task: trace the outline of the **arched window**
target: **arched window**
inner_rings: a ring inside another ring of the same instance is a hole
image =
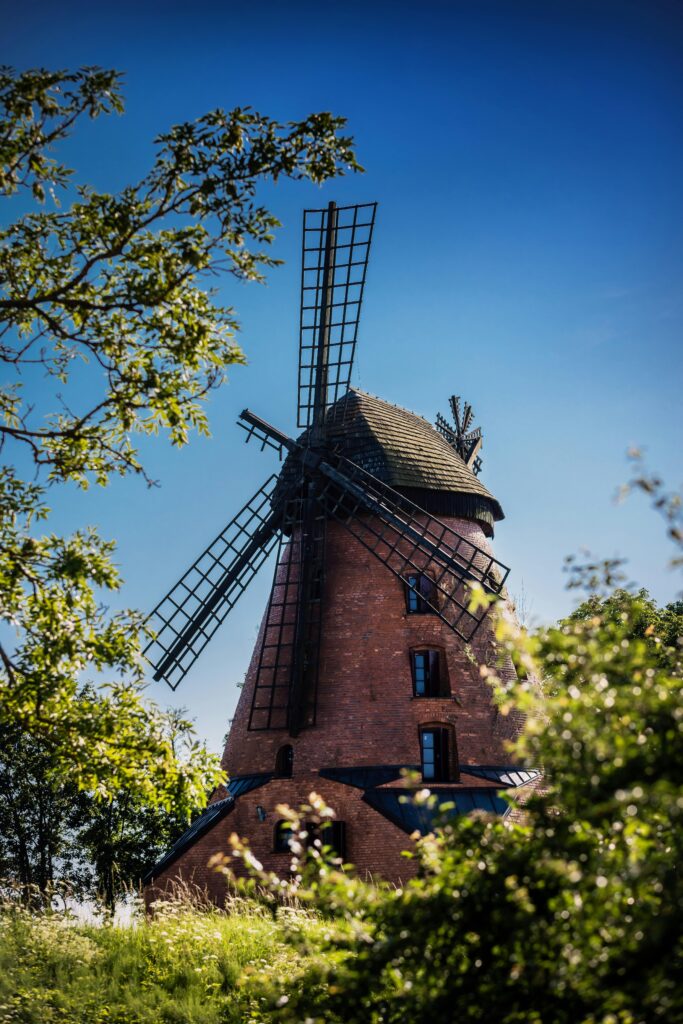
[[[283,853],[290,853],[290,842],[293,836],[293,829],[291,823],[285,820],[279,820],[274,827],[274,852]]]
[[[275,773],[276,777],[284,778],[288,778],[292,777],[293,769],[294,752],[291,744],[285,744],[279,748],[276,756],[275,769]]]
[[[421,763],[423,782],[433,782],[457,781],[459,776],[457,752],[453,726],[436,723],[420,727],[420,741]]]
[[[408,614],[424,614],[433,613],[434,609],[430,605],[436,604],[437,594],[435,583],[431,577],[422,573],[412,573],[406,577],[408,584],[405,588],[406,604]]]

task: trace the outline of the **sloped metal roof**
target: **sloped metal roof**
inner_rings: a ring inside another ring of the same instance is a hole
[[[320,776],[335,781],[360,789],[366,789],[378,787],[400,778],[403,770],[419,771],[420,765],[383,765],[381,766],[340,767],[320,768],[319,772]]]
[[[448,817],[480,811],[505,817],[510,811],[510,804],[494,789],[455,786],[447,788],[441,787],[430,790],[435,800],[434,806],[416,802],[414,790],[404,789],[371,789],[366,791],[361,799],[409,835],[416,830],[424,836],[434,830],[440,819],[445,813]],[[443,804],[454,805],[446,809]]]
[[[540,770],[513,766],[467,765],[460,765],[460,772],[488,780],[492,782],[514,788],[519,788],[539,778],[541,774]]]
[[[273,778],[273,772],[268,773],[256,773],[232,777],[226,785],[229,795],[222,799],[209,804],[202,813],[192,822],[190,826],[176,841],[168,851],[143,877],[142,881],[145,885],[151,882],[173,863],[188,849],[228,814],[234,809],[236,798],[251,790],[262,786]]]

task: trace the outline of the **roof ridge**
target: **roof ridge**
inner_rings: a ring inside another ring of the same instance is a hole
[[[396,403],[390,401],[372,393],[356,387],[349,387],[349,391],[356,393],[381,403],[381,404],[390,406],[402,413],[406,414],[415,418],[431,427],[438,434],[432,422],[424,416]]]

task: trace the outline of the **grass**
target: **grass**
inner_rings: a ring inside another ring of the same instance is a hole
[[[195,899],[179,898],[162,906],[151,919],[139,914],[127,925],[80,923],[66,913],[34,912],[10,904],[0,909],[0,1022],[21,1022],[27,1024],[181,1024],[257,1024],[268,1019],[267,1012],[239,981],[267,970],[282,976],[298,973],[303,964],[294,948],[286,942],[286,931],[293,925],[311,934],[323,926],[314,916],[297,909],[281,910],[277,919],[255,902],[233,900],[227,914]]]

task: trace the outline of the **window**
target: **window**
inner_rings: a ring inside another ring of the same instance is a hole
[[[326,824],[321,827],[321,838],[323,845],[331,847],[336,856],[344,860],[346,859],[346,824],[344,821],[334,820]]]
[[[449,727],[441,726],[421,728],[420,735],[422,771],[423,781],[441,782],[451,780],[450,751],[449,735],[451,731]]]
[[[305,848],[311,848],[318,842],[320,846],[327,846],[331,847],[335,855],[343,860],[346,860],[346,822],[335,820],[320,825],[304,822],[301,840]],[[293,837],[293,829],[291,823],[283,819],[276,823],[274,831],[274,853],[291,853],[290,843]]]
[[[291,823],[285,820],[281,820],[276,823],[274,830],[274,852],[283,853],[290,853],[290,844],[293,834],[293,829]]]
[[[289,743],[279,748],[276,756],[275,771],[275,776],[282,778],[292,778],[294,754],[293,748]]]
[[[448,689],[446,673],[441,671],[441,653],[437,650],[420,650],[411,652],[411,659],[413,682],[413,692],[415,697],[431,698],[448,696]]]
[[[428,602],[436,604],[436,588],[433,580],[427,574],[415,573],[406,576],[409,586],[406,586],[406,602],[408,614],[423,614],[433,612]]]

